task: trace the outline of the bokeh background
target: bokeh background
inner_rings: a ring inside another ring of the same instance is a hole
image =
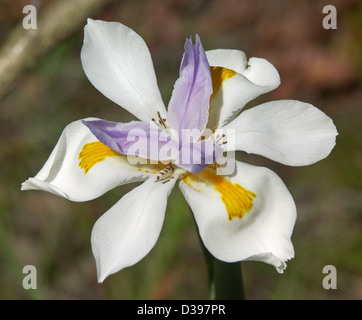
[[[278,274],[272,266],[257,262],[243,262],[242,269],[247,299],[362,299],[362,140],[361,136],[362,120],[362,15],[361,0],[295,0],[242,0],[99,1],[82,0],[91,3],[88,15],[95,19],[122,22],[144,37],[152,55],[160,89],[167,106],[177,76],[185,38],[198,32],[206,49],[231,48],[244,50],[248,57],[263,57],[273,63],[280,73],[282,82],[278,89],[253,101],[250,106],[274,99],[296,99],[314,104],[333,119],[338,129],[337,145],[328,158],[312,166],[294,168],[283,166],[260,157],[239,153],[243,161],[272,168],[284,181],[297,203],[298,217],[292,238],[296,254],[283,275]],[[0,47],[8,43],[17,28],[17,38],[27,37],[32,30],[19,29],[25,16],[21,9],[28,4],[38,5],[38,31],[50,38],[48,46],[41,47],[39,39],[31,42],[20,64],[27,66],[16,73],[10,83],[0,89],[0,299],[209,299],[205,263],[192,215],[179,190],[175,188],[170,197],[164,227],[157,244],[148,256],[136,265],[111,276],[101,285],[97,283],[95,265],[90,246],[90,232],[97,218],[136,185],[128,185],[114,189],[98,199],[83,203],[73,203],[44,192],[20,192],[20,183],[37,173],[48,157],[65,126],[75,120],[91,116],[122,122],[131,120],[132,116],[106,98],[91,85],[82,70],[80,58],[86,16],[74,21],[71,14],[62,14],[57,5],[72,2],[67,0],[0,0]],[[323,7],[329,3],[337,7],[337,30],[323,30]],[[324,265],[334,265],[337,270],[337,290],[325,290],[322,285]],[[37,269],[37,290],[23,290],[24,265],[34,265]],[[64,35],[52,34],[40,20],[45,16],[69,32]],[[0,52],[0,64],[13,57]],[[3,72],[0,79],[9,76]]]

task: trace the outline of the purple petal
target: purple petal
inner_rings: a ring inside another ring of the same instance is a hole
[[[196,41],[194,46],[191,39],[186,39],[185,50],[180,68],[180,76],[176,82],[168,108],[168,119],[171,127],[178,132],[180,138],[183,129],[198,129],[201,134],[205,127],[208,120],[210,96],[212,92],[212,84],[210,68],[206,55],[198,35],[196,35]]]
[[[222,147],[211,140],[203,140],[193,143],[185,143],[181,146],[177,165],[182,168],[196,174],[204,170],[210,164],[212,164],[220,158],[223,152]]]
[[[98,140],[120,154],[134,156],[138,156],[142,158],[160,161],[174,159],[178,152],[178,144],[172,140],[170,135],[165,131],[160,129],[158,126],[151,122],[143,122],[133,121],[129,123],[122,123],[103,120],[97,120],[93,121],[82,121],[84,125],[86,125]]]

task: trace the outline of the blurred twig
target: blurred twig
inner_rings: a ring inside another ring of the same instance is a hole
[[[61,0],[51,4],[39,15],[38,13],[37,29],[31,29],[27,30],[23,28],[22,23],[19,24],[9,36],[0,51],[0,99],[2,98],[18,75],[36,62],[39,57],[46,53],[58,43],[83,23],[85,24],[87,17],[93,12],[107,4],[111,0]]]

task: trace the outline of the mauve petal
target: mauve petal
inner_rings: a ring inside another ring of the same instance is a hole
[[[175,158],[174,155],[178,153],[178,144],[172,140],[170,135],[165,131],[160,129],[158,126],[151,122],[143,122],[133,121],[129,123],[122,123],[103,120],[97,120],[93,121],[83,121],[83,124],[86,125],[99,141],[106,145],[115,151],[124,155],[133,156],[137,156],[142,158],[160,161],[170,160]]]
[[[194,46],[191,39],[187,39],[185,45],[185,50],[180,68],[180,76],[176,82],[168,108],[168,120],[171,128],[175,129],[181,138],[183,129],[198,129],[200,133],[197,139],[205,128],[208,120],[209,108],[209,102],[212,91],[212,84],[210,68],[206,55],[198,35],[197,34]]]

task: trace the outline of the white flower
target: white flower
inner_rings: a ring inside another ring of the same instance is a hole
[[[226,262],[256,260],[272,264],[280,273],[286,268],[286,262],[295,255],[290,237],[297,217],[293,199],[281,179],[271,170],[235,161],[235,171],[229,176],[216,175],[218,161],[223,151],[241,150],[261,155],[284,164],[296,166],[309,165],[326,157],[334,147],[337,131],[331,119],[311,104],[290,100],[268,102],[238,114],[248,101],[277,87],[280,83],[279,72],[265,59],[253,58],[247,60],[243,52],[236,50],[213,50],[205,52],[198,36],[195,45],[187,38],[179,75],[167,111],[160,95],[150,54],[144,41],[134,31],[119,23],[89,20],[86,27],[81,59],[86,75],[95,87],[107,97],[133,114],[140,120],[125,124],[90,118],[73,122],[66,127],[48,160],[38,174],[22,183],[22,190],[37,189],[47,191],[74,201],[87,201],[100,196],[115,186],[136,181],[145,181],[122,198],[97,221],[92,232],[92,249],[97,263],[98,279],[100,283],[109,275],[138,262],[154,247],[162,228],[168,196],[178,179],[180,188],[193,212],[204,244],[215,257]],[[217,137],[216,133],[205,139],[200,136],[207,129],[222,129],[226,136]],[[190,142],[182,137],[183,131],[197,129],[196,139]],[[171,152],[172,156],[161,155],[161,150],[166,144]],[[147,163],[129,161],[129,159],[149,159]],[[193,156],[186,161],[182,156],[191,152]],[[134,130],[145,133],[137,139]],[[140,147],[132,152],[136,140]]]

